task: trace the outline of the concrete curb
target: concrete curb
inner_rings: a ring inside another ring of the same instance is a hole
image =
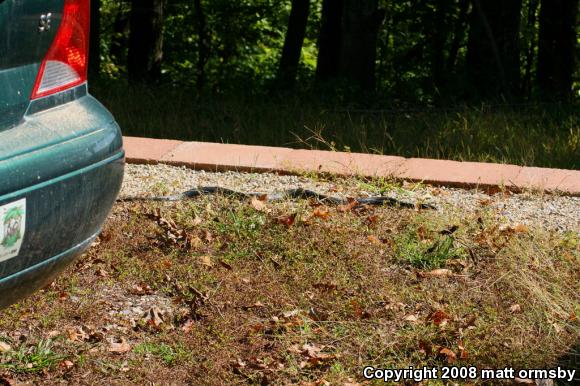
[[[210,171],[229,171],[274,172],[286,174],[311,173],[326,173],[346,176],[383,177],[440,185],[471,188],[477,187],[487,190],[495,190],[504,188],[514,191],[533,190],[577,196],[580,196],[580,171],[572,170],[526,167],[512,165],[413,158],[408,159],[404,157],[283,148],[169,140],[134,137],[124,137],[127,163],[148,164],[162,163],[174,165],[182,165],[195,169]]]

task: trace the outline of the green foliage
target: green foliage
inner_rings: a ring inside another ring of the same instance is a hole
[[[0,369],[5,369],[17,373],[36,373],[51,368],[64,359],[63,357],[52,350],[53,345],[51,340],[42,340],[34,345],[29,345],[23,344],[16,350],[2,354],[0,358]]]
[[[197,84],[199,78],[200,38],[196,27],[199,17],[191,0],[166,0],[164,27],[162,74],[160,84],[126,87],[130,1],[102,0],[101,15],[101,49],[103,82],[91,84],[92,90],[115,114],[126,134],[168,138],[283,146],[324,148],[331,143],[332,149],[463,160],[505,162],[538,166],[578,168],[580,131],[577,99],[568,105],[533,104],[539,23],[537,0],[523,0],[520,32],[522,92],[527,104],[493,107],[468,99],[469,89],[465,67],[470,17],[474,14],[469,0],[379,1],[379,8],[386,12],[378,35],[376,68],[377,88],[364,94],[351,93],[352,85],[340,80],[321,85],[315,82],[322,8],[322,0],[312,0],[299,68],[297,85],[293,90],[278,91],[275,80],[292,1],[256,0],[201,0],[207,35],[208,58],[203,67],[203,84]],[[574,87],[579,88],[577,69]],[[499,94],[496,101],[506,104]]]
[[[473,11],[468,0],[428,0],[420,2],[380,0],[379,7],[386,15],[379,31],[376,62],[377,86],[380,95],[388,96],[389,103],[405,102],[415,104],[454,104],[464,100],[467,83],[464,75],[469,27],[468,20]],[[272,88],[284,40],[292,1],[256,0],[201,0],[208,36],[209,57],[204,68],[207,80],[206,91],[224,93],[240,90],[257,94]],[[192,0],[166,0],[164,24],[163,63],[163,82],[187,87],[195,85],[200,48],[200,40],[196,28],[197,16]],[[131,3],[127,1],[101,0],[101,40],[102,72],[109,78],[125,77]],[[522,90],[527,98],[533,94],[531,78],[536,68],[538,23],[538,0],[525,0],[522,7],[520,40],[521,54]],[[311,0],[310,12],[298,76],[301,89],[309,89],[313,83],[318,52],[317,45],[321,22],[322,0]]]
[[[187,359],[189,355],[188,350],[184,347],[180,345],[170,345],[163,343],[144,342],[137,345],[133,348],[133,352],[144,357],[150,356],[161,359],[166,365],[172,366],[179,362]]]
[[[399,236],[395,239],[396,247],[395,252],[399,260],[406,262],[414,267],[425,270],[426,269],[442,268],[448,260],[456,258],[464,258],[466,254],[465,250],[461,247],[455,245],[455,241],[452,236],[444,235],[439,235],[432,239],[421,238],[419,230],[415,229]]]

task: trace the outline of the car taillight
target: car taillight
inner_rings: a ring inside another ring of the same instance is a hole
[[[90,11],[90,0],[65,0],[62,18],[59,28],[53,42],[41,64],[32,94],[31,99],[35,99],[59,92],[86,82],[87,76],[89,41]]]

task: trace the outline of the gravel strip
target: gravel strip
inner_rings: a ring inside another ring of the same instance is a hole
[[[266,193],[280,192],[293,188],[309,189],[324,194],[347,197],[361,197],[378,196],[377,188],[353,178],[328,182],[302,176],[283,176],[267,173],[251,173],[229,172],[219,173],[200,171],[166,165],[140,165],[128,164],[120,197],[140,196],[144,197],[169,195],[179,193],[198,186],[218,186],[232,189],[242,192],[253,192]],[[479,191],[403,183],[400,187],[393,184],[385,195],[407,201],[433,204],[441,210],[455,210],[476,211],[484,207],[494,211],[502,223],[511,224],[521,223],[531,226],[539,226],[550,230],[580,232],[580,197],[572,197],[532,193],[488,195]]]

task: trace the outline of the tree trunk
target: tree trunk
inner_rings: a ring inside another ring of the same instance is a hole
[[[445,50],[447,42],[451,33],[450,24],[448,20],[453,8],[453,0],[436,0],[434,3],[435,9],[430,19],[431,23],[426,23],[432,31],[427,31],[430,41],[427,45],[430,48],[429,51],[431,74],[433,84],[438,90],[444,85],[444,76],[446,72]]]
[[[90,4],[90,35],[89,58],[89,65],[88,70],[89,82],[99,78],[101,58],[100,41],[100,10],[101,0],[92,0]]]
[[[341,54],[342,38],[342,22],[344,7],[344,0],[323,0],[321,20],[321,26],[319,35],[318,46],[319,50],[317,60],[316,78],[317,82],[324,82],[336,78],[339,72],[339,63]]]
[[[524,74],[522,82],[522,88],[521,95],[527,98],[531,97],[532,83],[532,71],[535,58],[535,50],[537,42],[536,36],[537,8],[538,10],[539,0],[529,0],[527,6],[528,6],[527,13],[527,31],[529,35],[529,40],[526,53]]]
[[[578,9],[578,0],[542,0],[540,11],[539,49],[538,58],[537,81],[542,97],[548,99],[565,99],[571,96],[573,75],[575,66],[576,32],[576,20]]]
[[[123,12],[123,9],[118,9],[113,22],[112,29],[112,37],[109,50],[109,53],[116,63],[122,63],[126,61],[126,52],[125,50],[128,45],[127,33],[129,25],[129,20],[130,12]]]
[[[468,42],[467,63],[467,70],[471,88],[478,98],[495,99],[501,96],[511,100],[519,94],[520,74],[520,59],[519,38],[520,16],[522,0],[472,0],[473,8],[470,23],[470,30]]]
[[[466,28],[467,20],[467,16],[469,8],[470,0],[459,0],[459,12],[458,17],[453,29],[453,39],[451,43],[447,60],[446,69],[449,72],[454,72],[457,62],[457,58],[461,44],[465,37]]]
[[[136,82],[151,82],[156,81],[160,78],[161,68],[163,41],[162,29],[163,21],[164,0],[133,0],[131,9],[130,20],[130,29],[128,59],[128,71],[130,80]]]
[[[300,59],[301,52],[305,36],[310,7],[310,0],[293,0],[283,49],[277,76],[279,85],[284,88],[290,88],[294,86]]]
[[[207,31],[207,20],[200,0],[194,0],[195,19],[195,23],[198,36],[198,47],[197,74],[197,86],[198,90],[202,90],[205,84],[206,77],[205,74],[205,66],[209,58],[210,50],[210,37]]]
[[[375,85],[375,68],[378,32],[385,16],[384,10],[378,10],[378,0],[345,0],[344,8],[342,44],[339,71],[342,78],[349,81],[354,86],[362,91],[370,92],[374,91]]]

